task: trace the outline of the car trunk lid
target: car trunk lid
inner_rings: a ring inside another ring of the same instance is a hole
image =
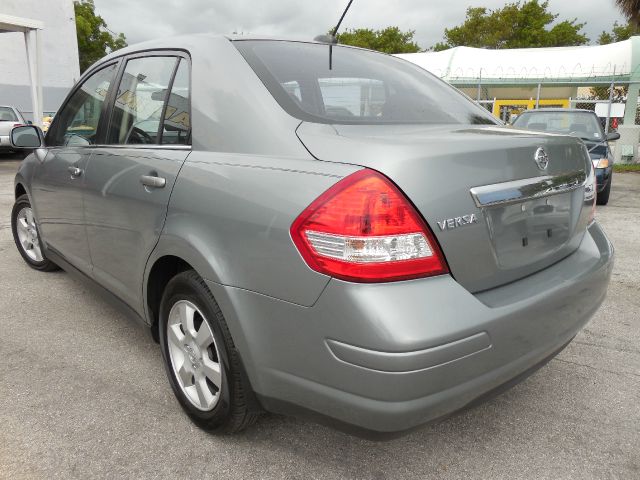
[[[489,126],[332,125],[303,122],[297,130],[298,136],[310,153],[320,160],[360,165],[380,171],[396,183],[414,204],[430,225],[444,253],[453,276],[470,291],[475,292],[505,284],[536,272],[564,258],[579,246],[587,226],[591,203],[584,201],[584,183],[590,167],[584,145],[576,138]],[[548,166],[543,169],[534,158],[541,148],[548,157]]]

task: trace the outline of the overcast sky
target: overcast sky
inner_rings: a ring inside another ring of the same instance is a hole
[[[348,0],[323,0],[319,1],[299,0],[95,0],[97,13],[103,17],[112,31],[125,33],[129,44],[175,34],[209,32],[223,34],[235,31],[257,34],[279,35],[312,38],[317,34],[324,33],[336,23]],[[354,0],[341,28],[380,28],[395,24],[405,30],[415,30],[417,43],[424,49],[441,40],[444,28],[458,25],[464,20],[466,8],[470,6],[502,7],[507,1],[501,0]],[[550,0],[550,11],[560,14],[559,20],[576,18],[587,23],[585,31],[593,43],[602,30],[610,30],[614,22],[623,20],[611,0]]]

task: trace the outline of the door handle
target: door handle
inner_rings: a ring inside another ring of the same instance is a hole
[[[73,178],[79,177],[82,174],[83,170],[77,167],[73,166],[69,166],[68,169],[68,170]]]
[[[166,179],[161,177],[148,175],[142,175],[140,178],[141,183],[145,186],[153,188],[161,188],[165,187],[166,183]]]

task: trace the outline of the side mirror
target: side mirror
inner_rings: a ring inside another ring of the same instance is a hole
[[[43,146],[44,142],[44,135],[38,126],[30,125],[24,125],[12,129],[10,136],[10,142],[12,147],[17,148],[38,148]]]
[[[616,132],[611,132],[607,134],[606,139],[608,141],[614,141],[620,139],[620,133]]]
[[[28,120],[27,123],[28,125],[32,125],[34,123],[30,120]]]

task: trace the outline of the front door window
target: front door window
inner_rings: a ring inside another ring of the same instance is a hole
[[[116,70],[116,64],[112,64],[98,71],[89,77],[75,92],[57,116],[57,120],[51,130],[51,134],[46,143],[50,146],[81,146],[97,144],[97,134],[100,117],[103,110],[105,99]]]

